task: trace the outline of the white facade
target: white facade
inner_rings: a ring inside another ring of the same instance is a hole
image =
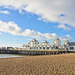
[[[67,39],[64,43],[64,45],[67,45],[69,42]]]
[[[44,41],[40,43],[40,45],[45,46],[47,46],[51,44],[45,40]]]
[[[60,38],[59,40],[58,38],[54,40],[53,43],[54,46],[61,46],[61,43]]]
[[[69,42],[68,40],[63,43],[65,44],[61,44],[60,38],[59,40],[58,38],[54,40],[53,43],[54,44],[51,44],[45,40],[43,41],[39,44],[38,40],[34,39],[33,39],[30,41],[29,41],[28,45],[23,45],[23,48],[29,50],[31,49],[34,50],[32,49],[37,50],[53,50],[57,49],[66,50],[75,50],[75,42]]]
[[[75,42],[67,42],[69,43],[65,44],[66,47],[64,47],[68,50],[75,50]]]
[[[39,45],[39,43],[36,39],[32,39],[28,44],[30,47],[34,47]]]

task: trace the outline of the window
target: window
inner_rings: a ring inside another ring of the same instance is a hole
[[[45,49],[45,47],[42,48]]]
[[[41,50],[41,47],[40,48]]]
[[[58,46],[56,46],[56,49],[58,49]]]
[[[75,47],[70,47],[70,50],[73,50],[74,48]]]
[[[49,47],[46,48],[49,49]]]

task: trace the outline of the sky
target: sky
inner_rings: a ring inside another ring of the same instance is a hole
[[[44,41],[42,40],[46,40],[49,41],[52,45],[52,41],[56,38],[58,38],[63,42],[67,40],[74,42],[75,42],[75,3],[74,5],[75,1],[75,0],[0,0],[0,46],[4,46],[8,45],[6,46],[12,45],[10,46],[14,45],[18,46],[23,44],[27,44],[31,39],[36,39],[40,42]]]

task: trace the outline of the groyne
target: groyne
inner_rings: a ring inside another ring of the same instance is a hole
[[[65,53],[63,54],[68,53],[75,53],[75,49],[74,51],[60,50],[0,50],[0,53],[3,54],[15,54],[28,55],[49,55],[58,54],[62,54]]]

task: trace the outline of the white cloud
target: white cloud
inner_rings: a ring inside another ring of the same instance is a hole
[[[42,33],[32,30],[28,29],[27,29],[22,33],[22,37],[23,36],[31,37],[41,39],[44,37],[42,37]]]
[[[51,33],[46,33],[42,35],[44,35],[44,37],[48,40],[58,38],[58,37],[55,33],[49,34]]]
[[[66,30],[71,30],[71,28],[66,26],[67,25],[62,24],[64,25],[59,25],[56,27]]]
[[[40,33],[40,32],[28,29],[25,29],[25,31],[21,31],[23,30],[19,27],[18,26],[17,24],[11,21],[10,22],[6,22],[0,21],[0,30],[1,32],[5,32],[9,33],[13,35],[17,35],[21,36],[30,37],[38,39],[45,40],[45,39],[48,40],[58,38],[59,38],[61,37],[59,37],[54,33]],[[67,35],[66,38],[62,38],[63,39],[69,39],[70,37],[70,35]]]
[[[0,31],[3,32],[7,32],[14,35],[20,35],[22,31],[20,30],[22,29],[18,27],[18,25],[11,21],[6,23],[7,22],[4,22],[0,20]]]
[[[22,10],[24,10],[31,13],[35,13],[35,14],[40,16],[41,17],[38,19],[43,19],[44,21],[57,22],[63,24],[67,24],[72,27],[75,27],[75,0],[0,0],[0,6],[2,6],[6,8],[11,8],[18,9],[20,12],[21,14]]]
[[[45,39],[48,40],[57,38],[57,35],[55,33],[49,34],[51,33],[40,33],[40,32],[28,29],[27,29],[21,34],[24,36],[35,38],[43,40]]]
[[[6,14],[10,14],[10,12],[6,10],[4,11],[0,11],[0,13]]]
[[[42,20],[52,22],[57,22],[61,24],[62,25],[58,25],[58,28],[63,28],[64,30],[68,29],[68,30],[72,29],[68,27],[64,24],[66,24],[72,27],[75,27],[75,0],[0,0],[0,6],[4,6],[2,7],[7,8],[15,10],[18,9],[21,14],[22,10],[24,10],[30,13],[33,13],[40,16],[41,17],[37,19]],[[13,22],[8,22],[8,23],[1,21],[0,22],[0,31],[5,32],[7,32],[14,35],[18,35],[30,37],[42,39],[43,37],[43,39],[47,39],[48,40],[53,39],[57,37],[58,37],[55,33],[49,34],[51,33],[45,33],[43,34],[39,32],[33,30],[27,29],[23,32],[22,31],[20,27],[18,27],[18,25]],[[67,36],[65,36],[68,38],[71,38]]]
[[[68,35],[62,36],[64,37],[60,37],[58,38],[62,41],[70,40],[69,41],[73,38],[71,36],[67,34]]]

